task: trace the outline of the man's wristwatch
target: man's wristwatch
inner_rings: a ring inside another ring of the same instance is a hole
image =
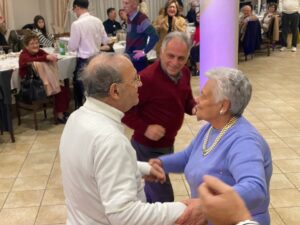
[[[246,221],[242,221],[235,225],[258,225],[260,224],[254,221],[248,220],[244,220]]]

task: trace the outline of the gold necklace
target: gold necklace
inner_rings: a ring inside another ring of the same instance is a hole
[[[202,149],[203,156],[205,156],[209,154],[216,146],[219,142],[220,140],[227,131],[237,122],[237,118],[236,117],[232,117],[227,124],[223,127],[221,131],[216,138],[212,144],[209,148],[207,148],[207,144],[208,142],[209,136],[213,127],[211,126],[207,132],[204,139]]]

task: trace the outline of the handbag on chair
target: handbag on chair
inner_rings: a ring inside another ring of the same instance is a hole
[[[21,82],[21,87],[19,95],[20,95],[21,100],[28,103],[32,103],[33,101],[37,101],[42,100],[47,98],[46,91],[45,93],[44,85],[42,81],[36,74],[32,66],[29,66],[28,68],[28,72],[25,77]]]

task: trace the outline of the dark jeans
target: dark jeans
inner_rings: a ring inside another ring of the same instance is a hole
[[[200,50],[200,46],[198,45],[194,46],[193,46],[190,51],[190,53],[191,63],[196,64],[198,61],[199,63]]]
[[[166,182],[162,184],[153,182],[145,182],[145,186],[144,188],[147,200],[147,202],[151,203],[158,202],[173,202],[174,198],[173,189],[168,175],[166,175]],[[138,160],[147,162],[152,158],[156,158],[166,154],[170,154],[174,152],[174,149],[172,145],[172,147],[162,148],[153,148],[145,146],[140,144],[134,140],[130,140],[132,145],[136,151]]]
[[[289,30],[292,32],[292,46],[295,47],[297,46],[298,38],[298,34],[299,18],[299,14],[298,12],[290,14],[282,13],[282,46],[287,47],[287,38]]]
[[[78,78],[80,78],[80,74],[82,71],[88,60],[89,59],[77,58],[76,68],[75,68],[73,80],[74,96],[75,109],[77,109],[81,106],[83,105],[84,97],[84,87],[82,81]]]

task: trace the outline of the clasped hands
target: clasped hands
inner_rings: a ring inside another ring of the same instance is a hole
[[[208,220],[215,225],[225,225],[236,224],[241,221],[251,219],[251,216],[245,204],[239,195],[235,192],[233,188],[220,180],[214,177],[207,175],[203,177],[203,182],[198,189],[200,198],[192,199],[188,199],[181,202],[186,205],[186,209],[178,219],[177,218],[176,224],[185,225],[206,225]],[[154,170],[158,173],[163,173],[164,180],[165,178],[162,162],[160,159],[156,158],[157,159],[150,159],[149,163]]]
[[[207,224],[206,220],[202,212],[201,206],[201,202],[197,199],[186,199],[188,200],[184,200],[181,202],[187,206],[184,212],[176,222],[176,224],[185,225],[203,225]],[[157,158],[153,159],[149,159],[149,163],[153,169],[154,168],[158,171],[163,172],[163,166],[161,160]]]

